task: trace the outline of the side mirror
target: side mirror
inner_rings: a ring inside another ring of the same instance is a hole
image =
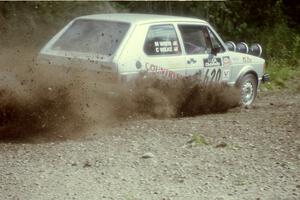
[[[219,53],[221,51],[221,47],[214,47],[213,49],[212,47],[211,54],[212,54],[216,56],[218,52]]]

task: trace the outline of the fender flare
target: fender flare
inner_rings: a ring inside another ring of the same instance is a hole
[[[240,71],[237,77],[238,77],[235,83],[236,86],[239,86],[241,80],[245,75],[249,74],[253,74],[255,76],[257,83],[258,86],[259,78],[258,80],[258,75],[255,71],[253,67],[248,65],[249,66],[244,66]]]

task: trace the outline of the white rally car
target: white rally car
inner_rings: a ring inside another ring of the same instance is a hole
[[[250,105],[254,101],[260,83],[268,80],[268,75],[264,73],[265,60],[259,57],[262,51],[260,45],[256,44],[249,47],[244,43],[240,43],[236,45],[232,42],[224,43],[220,37],[212,27],[205,21],[199,19],[180,17],[159,15],[137,14],[101,14],[78,17],[74,19],[59,32],[41,49],[40,56],[42,62],[57,65],[69,65],[71,60],[73,66],[97,72],[99,74],[103,74],[117,82],[125,82],[134,79],[141,73],[152,73],[168,78],[175,78],[183,76],[198,76],[204,81],[210,81],[225,82],[231,85],[237,85],[241,88],[242,102],[245,105]]]

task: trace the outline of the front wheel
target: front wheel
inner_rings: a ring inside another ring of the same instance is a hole
[[[246,74],[241,80],[239,84],[240,90],[241,88],[241,103],[243,106],[247,106],[252,104],[254,101],[256,97],[257,93],[257,78],[252,74]]]

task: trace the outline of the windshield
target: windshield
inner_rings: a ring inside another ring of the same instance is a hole
[[[53,50],[58,50],[78,52],[85,53],[91,53],[110,56],[114,54],[120,43],[129,29],[129,24],[127,23],[108,21],[93,20],[79,19],[74,22],[62,35],[56,42],[52,47]]]

